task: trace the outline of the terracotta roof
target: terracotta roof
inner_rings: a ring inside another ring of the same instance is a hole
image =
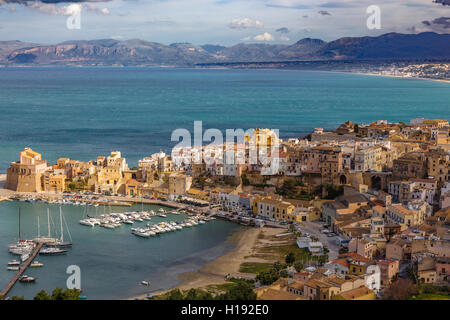
[[[305,299],[301,297],[288,292],[277,290],[269,288],[270,289],[265,289],[265,291],[260,295],[258,299],[261,300],[303,300]]]
[[[344,292],[343,292],[339,295],[341,296],[346,300],[351,300],[356,299],[374,292],[366,287],[364,286],[361,287]]]
[[[392,207],[404,214],[407,215],[415,215],[416,213],[416,212],[404,207],[402,204],[393,204]]]

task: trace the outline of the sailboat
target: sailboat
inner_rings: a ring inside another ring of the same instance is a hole
[[[26,240],[22,240],[21,225],[21,210],[19,207],[19,235],[19,239],[17,243],[9,245],[9,252],[12,254],[19,255],[23,255],[30,254],[34,248],[36,244],[32,241]]]
[[[47,244],[48,247],[70,247],[72,246],[72,242],[65,242],[64,240],[63,221],[63,216],[61,207],[59,208],[60,214],[60,239],[57,239],[55,242]],[[71,241],[72,241],[69,229],[68,228],[67,224],[64,219],[64,221]]]

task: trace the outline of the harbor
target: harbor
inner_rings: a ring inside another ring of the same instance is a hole
[[[0,227],[0,241],[4,249],[0,250],[0,264],[5,267],[0,273],[0,285],[3,290],[16,273],[7,270],[7,264],[15,257],[8,252],[7,244],[17,241],[18,208],[22,213],[22,239],[47,238],[48,211],[52,233],[49,237],[60,239],[60,207],[62,207],[65,242],[68,235],[64,221],[66,221],[73,241],[73,246],[67,249],[67,254],[54,256],[38,255],[39,262],[32,260],[25,273],[30,277],[37,278],[34,283],[16,283],[9,292],[8,296],[24,296],[28,299],[32,299],[36,293],[42,289],[50,292],[57,287],[65,287],[67,278],[66,270],[69,265],[78,265],[82,271],[81,286],[84,294],[90,299],[119,299],[141,294],[150,290],[163,290],[179,283],[178,274],[199,269],[205,263],[216,258],[233,248],[226,240],[243,227],[218,219],[211,219],[204,215],[202,219],[186,212],[167,207],[138,203],[128,207],[91,206],[55,204],[41,202],[5,201],[0,204],[2,218],[4,222]],[[122,223],[116,228],[104,228],[99,225],[91,227],[79,223],[84,219],[88,216],[109,219],[118,213],[129,218],[130,211],[140,220],[142,211],[156,213],[149,216],[150,220],[136,221],[132,224]],[[169,230],[147,237],[140,236],[134,233],[158,226],[162,229],[166,224]],[[152,285],[148,287],[140,284],[144,279]],[[37,216],[39,217],[41,230],[38,230]],[[35,262],[43,267],[30,267]],[[176,228],[174,224],[178,226],[185,225],[182,229]],[[196,219],[197,225],[189,223]]]

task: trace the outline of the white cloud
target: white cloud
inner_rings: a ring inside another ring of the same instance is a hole
[[[25,5],[29,8],[36,11],[47,14],[69,16],[80,13],[84,7],[88,11],[96,13],[102,15],[109,15],[110,13],[109,8],[99,8],[94,5],[89,3],[83,4],[79,4],[73,3],[68,5],[62,6],[50,3],[33,2]]]
[[[290,38],[284,35],[281,35],[280,38],[281,41],[290,41]]]
[[[27,7],[33,10],[38,11],[42,13],[54,15],[60,15],[69,16],[75,14],[80,13],[82,9],[82,5],[78,4],[72,4],[65,6],[57,6],[54,4],[50,4],[37,2],[34,2],[27,4]]]
[[[99,8],[93,4],[87,3],[83,5],[88,11],[103,15],[109,15],[110,13],[109,9],[107,8]]]
[[[260,41],[273,41],[275,40],[273,36],[270,33],[266,32],[264,34],[258,35],[253,38],[253,40]]]
[[[261,28],[263,27],[263,23],[262,22],[257,20],[253,20],[249,18],[245,18],[239,19],[233,19],[229,25],[230,28],[234,29],[238,29],[257,28]]]

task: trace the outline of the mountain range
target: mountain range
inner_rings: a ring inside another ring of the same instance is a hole
[[[393,60],[423,60],[430,59],[443,60],[450,59],[450,34],[439,34],[431,32],[416,34],[409,34],[389,33],[374,37],[345,37],[329,42],[318,39],[305,38],[291,45],[271,44],[240,43],[229,47],[208,44],[199,46],[188,43],[177,43],[166,45],[159,43],[136,39],[122,41],[111,39],[107,39],[84,41],[68,41],[52,45],[40,44],[17,41],[0,41],[0,65],[106,65],[137,66],[141,65],[192,66],[199,64],[208,64],[234,62],[303,61],[378,60],[386,59]]]

